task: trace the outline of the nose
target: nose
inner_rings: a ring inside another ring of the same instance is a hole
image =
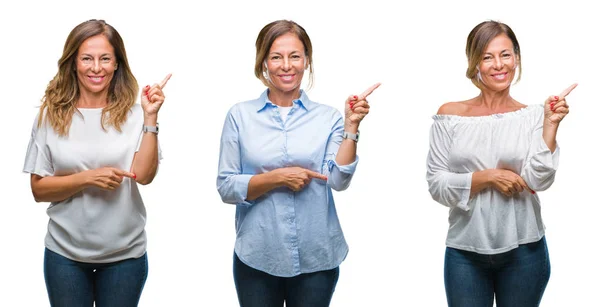
[[[100,59],[95,59],[91,69],[92,71],[92,72],[96,73],[100,72],[101,68],[101,66],[99,60]]]
[[[502,60],[498,57],[494,57],[494,62],[493,64],[495,69],[497,70],[501,70],[504,64]]]
[[[291,68],[291,62],[289,58],[285,57],[283,60],[283,62],[282,69],[286,71],[290,70]]]

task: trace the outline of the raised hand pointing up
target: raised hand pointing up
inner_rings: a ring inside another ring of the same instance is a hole
[[[576,83],[566,89],[558,96],[550,96],[546,101],[544,107],[544,111],[546,121],[550,124],[557,125],[561,122],[564,117],[569,113],[569,107],[566,102],[565,98],[572,90],[576,88],[578,84]]]
[[[357,96],[353,95],[348,97],[345,103],[345,118],[350,124],[354,125],[358,125],[362,120],[368,113],[370,107],[366,98],[376,89],[382,84],[380,83],[376,83],[361,94]]]
[[[145,115],[149,116],[157,114],[165,98],[164,94],[162,90],[164,88],[171,77],[171,74],[168,74],[159,84],[155,84],[151,86],[144,87],[141,99],[142,106],[144,110]]]

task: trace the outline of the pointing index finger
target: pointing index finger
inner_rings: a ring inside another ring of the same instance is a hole
[[[171,77],[172,75],[170,72],[159,84],[159,85],[161,89],[164,88]]]
[[[327,180],[327,176],[324,175],[320,173],[312,171],[308,171],[310,172],[308,173],[310,177],[319,179],[323,180]]]
[[[377,83],[375,84],[363,92],[358,98],[358,100],[362,100],[366,98],[368,96],[376,89],[381,85],[381,83]]]
[[[116,171],[117,175],[125,177],[127,177],[135,179],[136,175],[130,172],[129,172],[122,170],[118,170]]]
[[[569,87],[562,92],[561,93],[559,96],[559,99],[561,99],[567,96],[572,90],[576,88],[578,84],[576,83],[575,83]]]

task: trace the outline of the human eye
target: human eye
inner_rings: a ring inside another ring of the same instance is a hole
[[[109,57],[102,57],[101,60],[106,63],[106,62],[110,62],[111,60],[111,58]]]
[[[513,55],[509,53],[506,53],[501,55],[503,56],[501,57],[505,58],[509,58]]]
[[[487,55],[483,57],[483,61],[490,61],[492,58],[492,56],[488,55]]]

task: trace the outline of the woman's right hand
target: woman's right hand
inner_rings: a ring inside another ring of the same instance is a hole
[[[114,190],[119,187],[122,182],[124,177],[135,179],[136,175],[132,173],[112,167],[103,167],[101,168],[85,171],[85,178],[86,186],[90,187],[92,186],[107,190]]]
[[[281,184],[296,192],[301,190],[310,183],[313,178],[319,179],[327,181],[327,176],[310,170],[299,167],[286,167],[284,168],[280,168],[273,171],[278,177]]]
[[[516,194],[521,193],[524,189],[535,195],[535,192],[529,188],[529,187],[522,177],[512,171],[504,169],[491,169],[489,176],[490,183],[492,187],[502,193],[506,196],[510,197]]]

